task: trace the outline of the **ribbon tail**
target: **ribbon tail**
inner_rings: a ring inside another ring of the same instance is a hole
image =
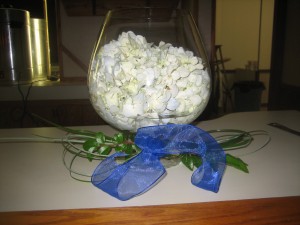
[[[220,184],[226,165],[226,155],[222,148],[210,134],[199,128],[191,125],[168,124],[168,125],[155,126],[140,128],[135,138],[135,142],[140,148],[157,155],[178,154],[185,153],[199,155],[202,159],[202,165],[192,174],[191,182],[196,186],[203,189],[215,192],[218,192]]]
[[[193,174],[191,180],[192,184],[200,188],[217,193],[219,191],[219,187],[222,179],[223,173],[219,170],[215,171],[210,165],[208,162],[203,162],[203,163]]]
[[[118,157],[125,156],[125,154],[119,153],[115,153],[99,163],[99,164],[94,171],[91,178],[91,181],[93,185],[114,197],[118,196],[118,194],[114,187],[120,178],[122,176],[121,171],[124,173],[126,170],[126,168],[123,168],[123,170],[119,170],[120,172],[117,177],[116,175],[113,179],[112,176],[113,175],[115,170],[121,166],[123,164],[119,165],[116,161],[117,156]]]
[[[223,150],[219,145],[218,143],[214,141],[213,144],[211,141],[207,148],[209,149],[206,153],[202,158],[203,161],[201,166],[195,170],[192,176],[191,180],[192,184],[200,188],[217,193],[219,191],[219,187],[226,167],[226,156]]]
[[[150,154],[145,154],[141,153],[132,159],[122,164],[117,164],[114,159],[122,154],[121,153],[116,153],[101,162],[95,170],[92,176],[92,182],[95,186],[114,197],[120,200],[125,201],[130,199],[134,197],[147,191],[157,183],[165,172],[165,169],[157,157],[154,157]]]

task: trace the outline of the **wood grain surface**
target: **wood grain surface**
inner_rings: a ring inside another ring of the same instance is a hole
[[[251,224],[258,225],[266,224],[279,225],[300,225],[300,196],[295,197],[270,198],[262,199],[244,200],[216,202],[185,204],[152,206],[140,207],[107,208],[87,209],[77,209],[63,210],[41,211],[13,212],[0,212],[0,225],[36,225],[45,224],[64,225],[66,224],[79,225],[126,224],[134,224],[141,225],[145,224],[154,225],[168,224],[177,225],[195,225],[217,225],[221,224],[232,225],[238,224],[247,225]]]

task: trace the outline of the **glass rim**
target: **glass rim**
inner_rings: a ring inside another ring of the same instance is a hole
[[[112,15],[113,13],[113,17],[119,19],[139,19],[143,18],[145,19],[149,18],[149,15],[144,12],[148,12],[147,11],[151,12],[155,11],[157,13],[167,12],[171,12],[167,16],[167,14],[162,17],[162,15],[160,14],[151,14],[150,16],[153,18],[176,18],[179,12],[182,14],[186,15],[190,15],[189,11],[185,9],[174,8],[160,7],[123,7],[121,8],[116,8],[108,10],[107,14],[105,15]],[[133,11],[140,14],[135,18],[132,17],[132,14],[125,14],[125,12],[131,12],[129,11]],[[124,14],[119,14],[119,15],[116,13],[122,12],[123,10]],[[173,16],[173,12],[176,12],[175,16],[174,14]]]

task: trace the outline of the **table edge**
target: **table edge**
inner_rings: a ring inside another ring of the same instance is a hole
[[[245,225],[250,224],[300,224],[300,196],[292,196],[288,197],[265,198],[257,199],[237,200],[213,202],[195,203],[164,205],[144,206],[105,208],[75,209],[59,210],[31,211],[7,212],[0,212],[0,224],[13,225],[18,224],[22,225],[48,224],[58,225],[69,224],[79,224],[83,225],[88,224],[152,224],[172,224],[177,225],[187,224],[191,225],[196,224],[202,225],[217,224],[241,224]]]

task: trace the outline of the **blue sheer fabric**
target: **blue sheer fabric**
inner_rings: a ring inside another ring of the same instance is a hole
[[[116,198],[123,201],[127,200],[147,191],[152,187],[162,178],[166,171],[159,159],[171,154],[176,155],[187,153],[198,155],[202,158],[202,165],[194,171],[191,180],[192,184],[200,188],[214,192],[218,192],[220,184],[226,165],[226,157],[224,151],[211,135],[197,127],[190,125],[167,124],[169,125],[151,126],[138,129],[135,139],[135,144],[142,150],[138,155],[122,164],[116,163],[116,157],[125,156],[125,153],[116,153],[101,162],[95,170],[92,176],[92,182],[95,186]]]

